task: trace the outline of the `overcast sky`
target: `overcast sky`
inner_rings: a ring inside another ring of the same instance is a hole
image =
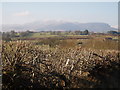
[[[3,2],[2,5],[2,12],[0,12],[2,16],[2,24],[22,24],[37,21],[55,20],[60,21],[58,20],[64,21],[68,21],[84,23],[91,22],[102,22],[110,24],[112,26],[117,26],[118,24],[118,3],[116,2]],[[0,5],[1,7],[1,3]]]

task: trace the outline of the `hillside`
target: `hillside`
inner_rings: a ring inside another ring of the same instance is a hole
[[[110,30],[117,30],[116,28],[112,28],[109,24],[103,23],[84,23],[72,22],[68,22],[52,21],[43,21],[45,22],[41,21],[37,21],[39,22],[35,22],[19,25],[3,25],[3,26],[2,30],[4,31],[8,31],[12,30],[19,31],[31,30],[36,31],[60,31],[58,30],[63,31],[67,31],[72,30],[70,31],[79,30],[84,30],[88,29],[89,31],[100,32],[106,32]]]

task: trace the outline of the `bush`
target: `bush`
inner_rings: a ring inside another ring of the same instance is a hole
[[[110,88],[119,88],[119,82],[118,77],[120,70],[120,63],[119,59],[120,53],[117,51],[94,51],[90,49],[84,49],[79,47],[73,48],[62,49],[59,47],[54,48],[54,50],[48,49],[50,50],[43,50],[32,43],[27,41],[13,41],[11,42],[3,42],[2,49],[2,55],[3,71],[2,69],[3,76],[2,81],[3,85],[2,88],[5,89],[15,89],[19,88],[20,89],[25,88],[29,89],[42,88],[60,88],[64,89],[75,88],[95,88],[93,87],[101,88],[105,87]]]

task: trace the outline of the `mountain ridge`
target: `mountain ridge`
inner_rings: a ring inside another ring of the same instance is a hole
[[[30,23],[19,25],[3,25],[2,28],[3,31],[9,31],[13,30],[18,31],[24,31],[28,30],[37,31],[74,31],[78,30],[82,31],[88,29],[86,30],[97,32],[106,32],[112,30],[117,30],[117,29],[112,27],[108,24],[107,23],[95,22],[85,23],[73,22],[69,22],[53,21],[47,21],[49,22],[45,21],[44,22],[40,21],[37,21],[35,22]]]

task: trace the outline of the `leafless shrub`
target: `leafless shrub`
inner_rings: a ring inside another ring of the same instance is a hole
[[[120,55],[118,51],[97,51],[90,49],[85,49],[80,47],[61,49],[59,46],[53,49],[44,49],[40,47],[35,46],[33,43],[26,41],[13,41],[9,42],[3,42],[2,51],[3,71],[3,87],[4,89],[9,88],[11,89],[16,87],[21,88],[40,88],[44,87],[51,88],[76,88],[83,87],[87,88],[92,87],[96,87],[96,85],[99,85],[102,80],[97,78],[94,74],[95,72],[99,72],[101,66],[103,70],[107,70],[109,66],[111,68],[109,69],[117,70],[111,65],[117,66],[119,66],[119,55]],[[98,76],[102,74],[97,74]],[[105,71],[104,74],[106,75]]]

